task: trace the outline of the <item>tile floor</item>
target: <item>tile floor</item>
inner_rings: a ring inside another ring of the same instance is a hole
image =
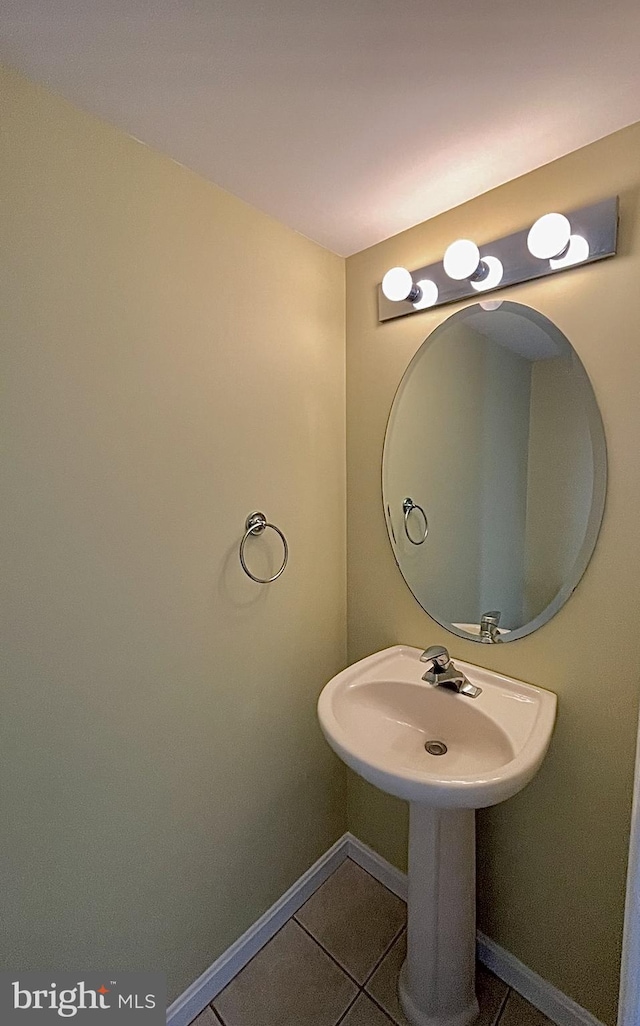
[[[194,1021],[193,1026],[373,1026],[408,1026],[397,999],[397,978],[405,953],[406,904],[348,858],[269,942]],[[551,1021],[479,964],[476,983],[480,1006],[479,1026],[552,1026]]]

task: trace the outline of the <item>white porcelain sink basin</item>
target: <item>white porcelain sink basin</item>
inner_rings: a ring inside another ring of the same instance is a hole
[[[421,681],[426,666],[419,661],[421,650],[397,645],[360,661],[335,676],[323,689],[318,704],[319,721],[329,743],[344,762],[372,784],[403,799],[434,807],[472,809],[496,804],[518,793],[532,778],[540,767],[549,744],[556,715],[556,694],[455,659],[454,663],[482,692],[476,699]],[[426,742],[443,742],[447,753],[433,756],[425,750]]]

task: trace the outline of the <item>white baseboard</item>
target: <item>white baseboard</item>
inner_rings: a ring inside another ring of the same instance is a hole
[[[403,900],[407,898],[407,876],[350,833],[345,833],[289,890],[200,976],[167,1010],[167,1026],[187,1026],[222,990],[231,980],[301,907],[348,856],[376,879]],[[559,1026],[604,1026],[593,1015],[479,931],[477,937],[478,957],[482,963]]]
[[[522,963],[518,959],[478,930],[477,937],[477,953],[480,961],[506,983],[519,993],[540,1011],[559,1026],[604,1026],[599,1020],[576,1002]]]

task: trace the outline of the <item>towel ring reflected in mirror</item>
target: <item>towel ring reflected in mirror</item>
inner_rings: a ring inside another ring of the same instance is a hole
[[[427,537],[429,532],[428,520],[424,509],[413,501],[410,497],[406,497],[403,502],[404,520],[404,526],[406,535],[409,541],[414,545],[419,545],[423,544]],[[422,537],[417,540],[410,535],[408,519],[410,515],[414,510],[419,511],[424,521],[424,525]]]

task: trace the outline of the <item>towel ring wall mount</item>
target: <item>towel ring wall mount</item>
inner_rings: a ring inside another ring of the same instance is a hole
[[[243,571],[255,582],[261,584],[272,583],[283,573],[288,561],[288,544],[284,534],[277,526],[267,521],[265,514],[259,511],[254,511],[245,519],[245,532],[239,546],[239,558]],[[247,540],[251,535],[258,536],[264,532],[268,527],[278,534],[283,544],[283,560],[279,570],[272,576],[268,578],[259,578],[250,571],[246,563],[244,553]]]

